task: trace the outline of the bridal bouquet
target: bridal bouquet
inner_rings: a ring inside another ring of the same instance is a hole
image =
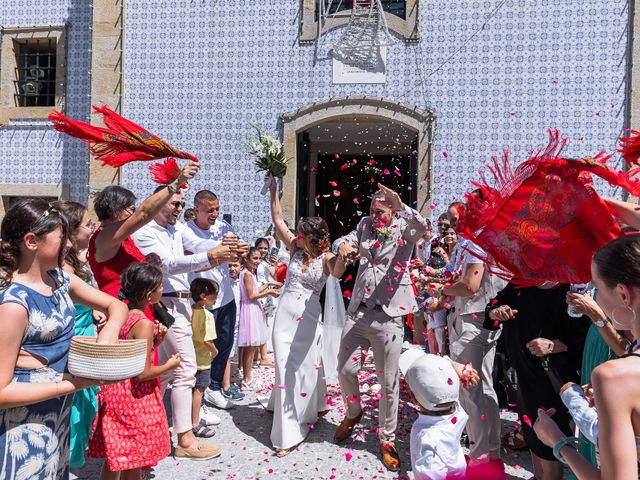
[[[265,172],[266,176],[265,185],[262,190],[262,194],[266,194],[269,184],[268,176],[270,175],[276,178],[279,183],[286,173],[288,160],[285,156],[281,142],[273,136],[266,133],[260,125],[255,125],[256,136],[245,134],[247,140],[246,147],[249,152],[256,157],[255,164],[257,172]]]

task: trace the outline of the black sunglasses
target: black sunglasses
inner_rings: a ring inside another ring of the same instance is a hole
[[[182,201],[173,201],[175,202],[170,202],[170,206],[171,205],[175,208],[173,209],[183,208],[186,206],[186,202]]]

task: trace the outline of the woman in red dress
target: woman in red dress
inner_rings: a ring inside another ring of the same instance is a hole
[[[168,455],[171,449],[166,415],[157,376],[180,365],[180,357],[176,354],[162,365],[154,366],[151,360],[154,348],[162,342],[167,330],[162,324],[157,326],[144,315],[145,308],[159,301],[162,294],[162,273],[158,268],[148,264],[135,262],[122,273],[121,287],[129,306],[129,317],[119,333],[119,339],[145,339],[148,343],[148,355],[144,371],[137,377],[102,387],[98,395],[98,412],[93,428],[93,434],[89,442],[88,457],[106,459],[101,475],[101,480],[118,480],[122,472],[126,471],[125,479],[141,479],[141,469],[153,466]]]
[[[180,186],[184,184],[198,172],[198,164],[190,163],[185,166],[176,180],[163,189],[149,197],[136,209],[135,205],[136,197],[132,192],[122,187],[115,185],[107,187],[97,194],[94,201],[94,209],[101,224],[89,241],[87,258],[99,289],[117,298],[120,288],[120,278],[123,271],[133,262],[144,262],[144,257],[130,236],[136,231],[151,221],[154,217],[167,203],[175,192],[179,191]]]

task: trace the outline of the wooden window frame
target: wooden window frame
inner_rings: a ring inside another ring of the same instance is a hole
[[[389,30],[394,32],[404,39],[408,43],[415,43],[420,41],[419,31],[418,27],[419,23],[419,0],[406,0],[406,14],[404,19],[386,12],[384,13],[387,24]],[[308,44],[316,41],[318,32],[318,23],[315,18],[315,12],[316,0],[300,0],[299,44]],[[347,25],[351,16],[351,9],[338,12],[334,15],[328,16],[324,30],[326,32]]]

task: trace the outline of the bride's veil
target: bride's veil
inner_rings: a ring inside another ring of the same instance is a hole
[[[326,383],[333,385],[338,385],[337,364],[337,359],[340,346],[341,335],[346,319],[346,313],[343,300],[341,287],[338,279],[330,275],[327,280],[325,292],[324,317],[323,330],[323,353],[322,355],[324,367]]]

